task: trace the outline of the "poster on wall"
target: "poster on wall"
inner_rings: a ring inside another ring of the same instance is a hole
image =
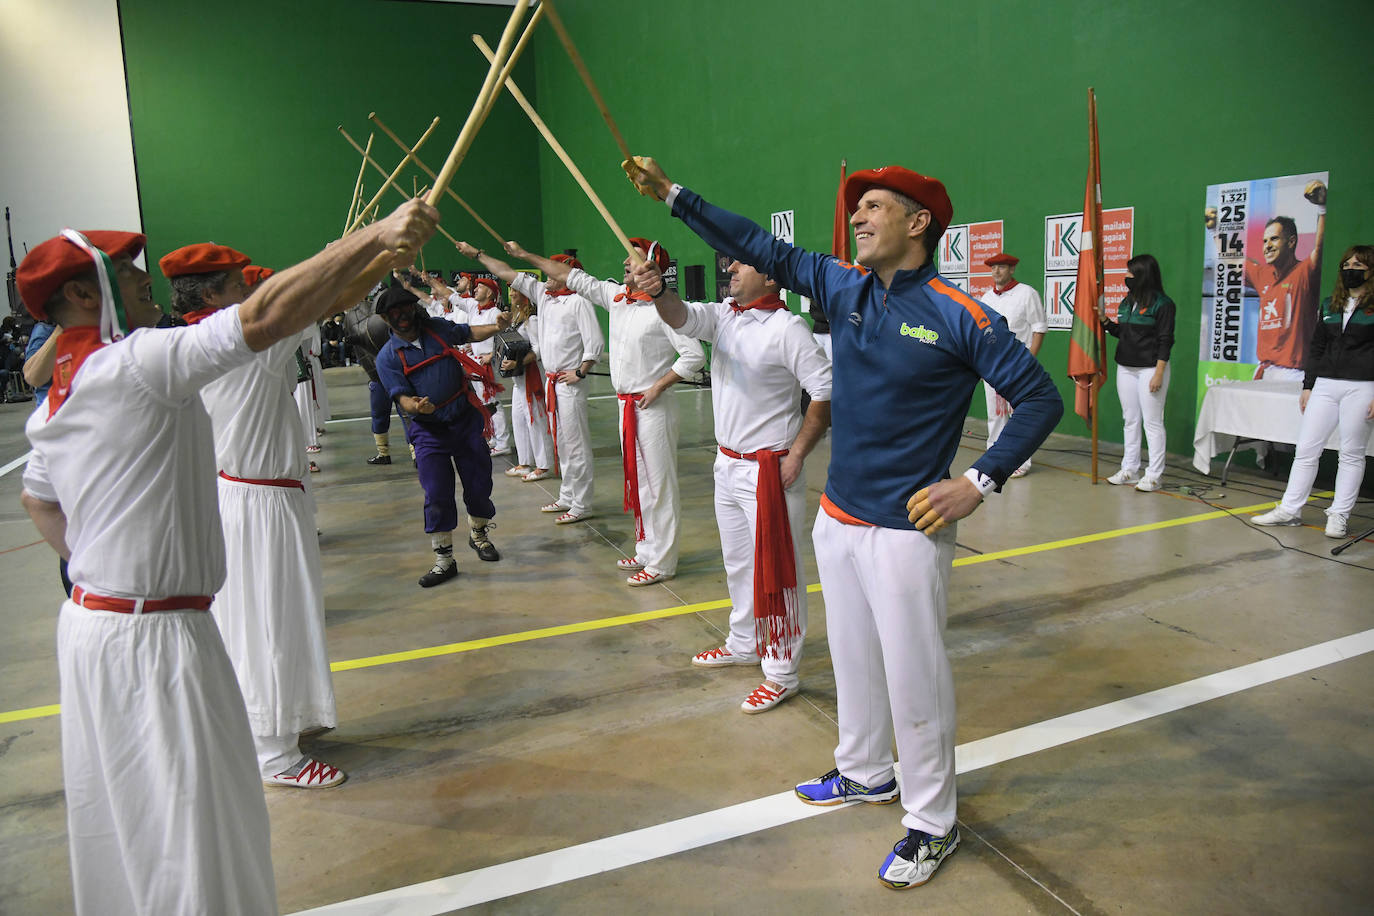
[[[1069,330],[1072,326],[1078,257],[1082,231],[1083,214],[1079,212],[1047,216],[1045,226],[1045,280],[1043,298],[1047,313],[1047,322],[1050,330]],[[1108,317],[1115,318],[1118,305],[1128,292],[1124,282],[1127,262],[1132,258],[1134,207],[1103,209],[1102,241],[1104,256],[1104,296]]]
[[[1204,259],[1198,377],[1198,404],[1212,384],[1242,380],[1301,381],[1306,346],[1315,324],[1318,308],[1328,171],[1274,178],[1231,182],[1208,186],[1204,206]]]
[[[937,271],[946,279],[977,299],[993,287],[990,270],[983,262],[1003,249],[1004,221],[1000,219],[967,224],[959,224],[948,227],[942,236],[937,251]]]

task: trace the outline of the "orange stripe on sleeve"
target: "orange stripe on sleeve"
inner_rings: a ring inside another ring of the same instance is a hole
[[[929,285],[941,293],[962,305],[971,315],[980,329],[987,329],[992,323],[982,305],[957,288],[946,283],[937,276],[929,280]]]

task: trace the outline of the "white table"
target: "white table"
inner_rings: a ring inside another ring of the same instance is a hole
[[[1193,465],[1200,473],[1209,474],[1212,458],[1223,452],[1229,452],[1222,474],[1223,483],[1235,452],[1242,448],[1261,449],[1263,443],[1276,442],[1296,444],[1302,415],[1299,405],[1302,383],[1297,381],[1273,381],[1257,380],[1216,384],[1207,389],[1198,418],[1195,432]],[[1339,432],[1334,430],[1325,448],[1339,448]],[[1374,435],[1372,435],[1365,454],[1374,456]]]

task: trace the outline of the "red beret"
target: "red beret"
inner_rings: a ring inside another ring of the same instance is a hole
[[[477,285],[485,286],[491,289],[494,294],[499,295],[500,290],[497,282],[494,278],[488,277],[478,277],[473,282]]]
[[[29,313],[37,320],[49,320],[44,307],[63,283],[94,267],[91,257],[73,242],[59,236],[45,241],[31,250],[25,257],[16,272],[16,283],[19,294]],[[145,248],[146,236],[131,232],[95,230],[82,233],[90,243],[113,258],[126,256],[135,257]]]
[[[271,268],[254,265],[243,268],[243,275],[246,283],[250,288],[267,279],[276,272]]]
[[[565,253],[560,253],[552,256],[551,260],[569,265],[570,267],[578,269],[583,269],[582,263],[576,258]]]
[[[1007,265],[1014,267],[1019,263],[1019,258],[1008,254],[1003,251],[985,260],[984,265],[989,266]]]
[[[649,251],[656,244],[654,259],[656,264],[662,272],[669,268],[670,257],[667,251],[660,243],[656,243],[644,238],[632,237],[629,240],[632,245],[639,249],[647,257]]]
[[[899,166],[886,166],[881,168],[856,171],[847,177],[844,187],[844,195],[847,213],[852,215],[858,207],[858,201],[869,188],[879,187],[895,191],[915,200],[931,212],[942,230],[948,228],[952,221],[953,207],[943,184],[937,179],[917,173]]]
[[[159,268],[168,279],[188,275],[217,272],[248,267],[251,263],[251,258],[229,247],[210,243],[198,243],[178,249],[163,256],[159,261]]]

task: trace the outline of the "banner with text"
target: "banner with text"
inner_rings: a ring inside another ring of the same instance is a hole
[[[986,259],[1002,251],[1004,235],[1004,220],[993,220],[950,226],[942,236],[937,252],[937,272],[976,299],[989,291],[993,285],[989,268],[983,263]]]
[[[1045,217],[1045,274],[1044,297],[1048,324],[1051,330],[1069,330],[1072,325],[1078,258],[1082,232],[1083,214],[1079,212]],[[1132,256],[1134,207],[1103,209],[1104,295],[1108,316],[1114,319],[1120,302],[1127,292],[1124,282],[1126,265]]]
[[[1307,342],[1311,336],[1320,300],[1320,278],[1327,171],[1275,178],[1232,182],[1207,187],[1204,209],[1204,260],[1198,376],[1198,407],[1209,385],[1259,378],[1301,380]]]

